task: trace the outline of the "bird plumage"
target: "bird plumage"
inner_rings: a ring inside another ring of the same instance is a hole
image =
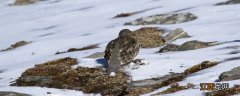
[[[129,30],[128,29],[124,29],[119,33],[119,37],[109,42],[106,48],[105,52],[105,56],[104,56],[106,59],[108,64],[108,68],[107,69],[108,73],[112,72],[116,72],[120,71],[123,65],[131,63],[131,62],[137,55],[139,51],[139,45],[136,39],[135,39],[130,36],[131,34]]]

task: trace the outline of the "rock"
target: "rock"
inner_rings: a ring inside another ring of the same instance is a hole
[[[240,3],[240,0],[230,0],[228,1],[215,4],[218,5],[223,5],[236,4]]]
[[[7,91],[0,91],[0,96],[31,96],[31,95],[20,93]]]
[[[54,77],[50,76],[21,76],[17,81],[17,85],[20,86],[35,86],[46,87],[46,85],[48,85],[52,83],[52,78]]]
[[[156,27],[145,27],[141,28],[137,30],[133,31],[133,36],[130,36],[137,40],[141,48],[152,48],[159,47],[165,43],[162,37],[160,36],[165,32],[161,29]]]
[[[167,45],[160,49],[159,52],[162,53],[172,51],[179,51],[180,46],[179,45],[171,44],[167,44]]]
[[[194,88],[195,85],[191,83],[189,83],[185,86],[180,86],[177,82],[176,85],[172,86],[169,86],[171,87],[161,92],[151,95],[152,96],[157,96],[161,95],[174,93],[179,91],[186,90],[190,88]]]
[[[51,92],[47,92],[47,94],[53,94]]]
[[[132,62],[130,64],[126,65],[123,66],[124,70],[130,70],[128,69],[133,70],[138,69],[140,67],[144,65],[149,64],[148,62],[142,59],[134,59],[136,60],[132,60]]]
[[[168,14],[163,14],[155,15],[147,17],[140,18],[134,21],[123,24],[126,25],[145,25],[160,24],[175,24],[180,23],[187,22],[197,19],[197,18],[194,14],[190,13],[170,13]]]
[[[209,47],[214,45],[216,45],[210,42],[203,42],[195,40],[192,41],[188,41],[179,46],[179,45],[172,44],[168,44],[159,50],[160,53],[172,51],[180,51],[193,50],[203,48]]]
[[[182,44],[179,49],[180,51],[191,50],[203,48],[207,47],[212,46],[211,44],[207,42],[203,42],[195,40],[191,41],[189,41]]]
[[[239,56],[237,56],[233,57],[225,58],[224,61],[228,61],[239,60],[240,58]]]
[[[240,52],[240,50],[234,50],[228,53],[229,54],[239,54]]]
[[[240,66],[238,67],[232,69],[232,70],[225,72],[221,73],[220,77],[219,75],[219,80],[222,81],[227,81],[240,79]]]
[[[167,86],[173,83],[173,82],[177,82],[183,80],[185,77],[185,75],[180,73],[172,73],[174,74],[169,74],[162,77],[149,79],[145,80],[135,81],[130,82],[130,83],[127,88],[125,93],[126,93],[130,96],[139,96],[139,95],[148,93],[165,86]]]
[[[104,58],[107,60],[108,67],[107,68],[107,72],[109,73],[114,72],[116,73],[122,70],[122,66],[128,64],[132,62],[132,61],[137,55],[139,51],[139,44],[136,39],[135,39],[131,37],[133,33],[129,30],[128,29],[124,29],[120,31],[118,38],[115,39],[109,42],[107,46],[106,46]]]
[[[173,73],[171,74],[165,75],[162,77],[149,79],[138,81],[132,81],[129,86],[133,87],[137,87],[152,86],[153,88],[157,87],[158,88],[162,87],[166,85],[170,85],[170,84],[174,82],[172,81],[178,81],[183,79],[184,77],[185,79],[185,75],[181,73]]]
[[[189,36],[186,32],[184,32],[182,28],[177,28],[177,29],[171,32],[164,37],[163,37],[166,42],[170,42],[178,39],[190,37]]]
[[[105,53],[103,52],[97,52],[95,53],[85,57],[83,58],[100,58],[104,57]]]
[[[0,73],[2,73],[7,70],[5,69],[0,69]]]

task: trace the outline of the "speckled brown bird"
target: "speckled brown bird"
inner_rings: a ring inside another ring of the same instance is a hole
[[[107,61],[108,65],[107,70],[108,73],[115,72],[119,72],[122,68],[123,65],[131,63],[132,60],[136,57],[139,52],[139,45],[136,39],[135,39],[131,37],[132,33],[131,31],[127,29],[124,29],[120,31],[118,38],[115,39],[109,42],[106,48],[105,52],[105,56],[104,56]]]

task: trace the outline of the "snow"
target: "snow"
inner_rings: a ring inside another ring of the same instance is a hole
[[[7,6],[15,0],[0,0],[0,50],[5,49],[10,46],[10,45],[22,40],[34,42],[27,45],[10,51],[0,52],[0,70],[5,70],[0,75],[0,91],[13,91],[31,94],[35,96],[43,96],[49,91],[58,96],[66,96],[87,95],[79,91],[65,90],[51,88],[29,87],[13,87],[8,85],[15,80],[27,69],[32,67],[36,64],[40,64],[52,60],[69,56],[78,59],[79,63],[78,66],[91,67],[103,66],[95,61],[97,59],[92,59],[82,58],[97,52],[103,52],[107,43],[111,40],[117,37],[118,33],[121,29],[127,28],[133,30],[143,27],[144,26],[123,26],[123,24],[141,17],[164,13],[168,13],[187,8],[187,9],[180,12],[189,12],[194,14],[199,17],[193,21],[184,23],[168,25],[149,25],[173,30],[177,28],[182,28],[192,37],[175,41],[174,44],[181,44],[187,41],[192,40],[208,41],[210,42],[214,41],[223,42],[227,41],[240,40],[240,20],[240,8],[239,4],[234,5],[214,6],[214,4],[225,1],[227,0],[177,0],[179,1],[171,0],[123,0],[119,1],[109,0],[63,0],[54,3],[55,0],[50,0],[37,3],[32,5],[22,6]],[[219,50],[224,47],[239,45],[239,42],[234,42],[196,50],[177,52],[170,52],[158,54],[154,53],[160,48],[141,49],[137,59],[144,59],[148,64],[140,66],[138,69],[128,70],[133,80],[140,80],[163,76],[171,72],[182,72],[186,69],[205,60],[216,61],[222,61],[227,58],[240,56],[240,54],[226,54],[237,49],[225,49]],[[240,66],[239,60],[232,61],[224,62],[214,67],[203,70],[192,75],[180,82],[180,84],[193,83],[197,85],[207,82],[214,82],[222,72],[230,70],[235,67]],[[90,50],[73,52],[56,55],[54,54],[58,51],[65,51],[70,48],[78,48],[93,44],[100,44],[99,48]],[[202,96],[203,92],[198,89],[190,89],[171,94],[167,94],[170,96],[193,96]],[[111,19],[117,14],[124,12],[132,12],[144,10],[153,8],[152,9],[126,18]],[[240,80],[236,80],[234,81],[229,81],[230,85],[239,84]],[[168,87],[163,87],[149,94],[157,93]],[[33,51],[35,54],[31,55]]]
[[[108,75],[113,76],[117,75],[116,74],[115,72],[112,72]]]

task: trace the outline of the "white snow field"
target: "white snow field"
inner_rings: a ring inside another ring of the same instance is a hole
[[[187,41],[193,40],[197,40],[209,42],[216,41],[220,42],[240,40],[240,5],[238,4],[215,6],[216,3],[227,1],[228,0],[48,0],[35,3],[30,5],[18,6],[8,6],[15,1],[13,0],[0,0],[0,50],[7,49],[10,45],[22,40],[33,42],[29,44],[12,50],[0,52],[0,70],[4,70],[0,75],[0,91],[11,91],[24,93],[33,95],[34,96],[74,96],[97,95],[95,94],[84,94],[83,92],[64,89],[60,89],[35,87],[18,87],[8,86],[15,80],[27,69],[32,67],[36,64],[43,63],[52,60],[65,57],[70,57],[77,58],[79,62],[78,66],[91,67],[103,66],[94,61],[97,59],[82,58],[84,57],[97,52],[103,52],[108,42],[117,37],[120,30],[126,28],[133,30],[143,27],[144,26],[124,26],[124,23],[143,17],[158,14],[168,13],[182,9],[188,9],[179,12],[189,12],[195,14],[198,18],[192,21],[183,23],[166,25],[149,25],[173,30],[177,28],[183,28],[192,38],[180,39],[173,42],[175,44],[181,44]],[[161,48],[141,49],[137,59],[144,59],[148,64],[141,66],[137,69],[133,70],[127,70],[132,77],[133,80],[140,80],[163,76],[171,72],[182,72],[186,69],[201,62],[206,60],[213,61],[222,61],[227,58],[236,57],[240,57],[240,54],[226,54],[235,50],[240,50],[240,42],[233,42],[211,47],[189,51],[185,51],[161,53],[154,53]],[[221,63],[218,65],[193,74],[182,81],[177,83],[184,85],[191,82],[199,87],[199,83],[208,83],[216,81],[221,73],[225,71],[228,71],[235,67],[240,66],[240,59]],[[166,96],[204,96],[204,91],[200,91],[199,89],[189,89],[171,94],[167,94]],[[99,48],[90,50],[73,52],[56,55],[54,54],[58,51],[64,51],[70,48],[79,48],[92,44],[100,44]],[[156,8],[129,17],[123,18],[111,19],[117,14],[125,12],[133,12],[150,8]],[[148,94],[143,94],[146,96],[159,92],[169,87],[164,87]],[[240,80],[236,80],[232,81],[227,81],[232,86],[235,84],[240,84]],[[236,49],[220,49],[228,46],[236,46]],[[51,95],[47,95],[47,92],[51,92]]]

